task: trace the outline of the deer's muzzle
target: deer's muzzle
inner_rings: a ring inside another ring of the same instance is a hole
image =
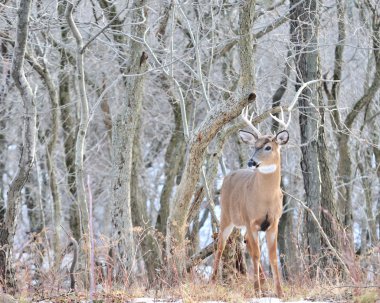
[[[249,168],[254,167],[258,167],[260,163],[256,162],[255,160],[251,158],[248,162],[248,166]]]

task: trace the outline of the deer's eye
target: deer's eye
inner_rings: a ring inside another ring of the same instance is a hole
[[[266,151],[270,151],[272,149],[271,146],[266,146],[265,149]]]

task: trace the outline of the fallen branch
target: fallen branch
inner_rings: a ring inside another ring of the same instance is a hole
[[[186,270],[188,271],[193,267],[197,265],[202,261],[208,257],[214,252],[214,248],[217,242],[215,241],[212,242],[204,248],[192,256],[190,258],[186,264]]]

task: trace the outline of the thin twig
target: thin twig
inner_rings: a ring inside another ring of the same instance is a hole
[[[79,53],[82,54],[83,54],[86,48],[100,35],[113,24],[113,22],[129,7],[127,6],[123,9],[121,9],[119,13],[114,16],[115,17],[111,19],[108,24],[99,30],[94,36],[90,38],[80,50]]]
[[[335,248],[334,248],[319,222],[313,211],[302,201],[291,194],[283,190],[284,193],[295,200],[296,201],[309,213],[315,222],[323,237],[330,250],[332,251],[335,256],[341,264],[347,276],[351,277],[351,273],[347,266]]]
[[[325,79],[321,78],[323,79],[317,79],[313,80],[303,83],[299,89],[297,91],[293,99],[290,104],[285,110],[287,112],[289,112],[288,120],[285,124],[284,117],[284,112],[283,108],[281,106],[281,119],[280,119],[275,116],[271,114],[270,115],[272,119],[276,121],[286,129],[287,129],[291,121],[291,114],[294,107],[295,106],[298,99],[302,92],[306,87],[310,85],[321,81],[332,82],[340,82],[337,80],[329,80]]]

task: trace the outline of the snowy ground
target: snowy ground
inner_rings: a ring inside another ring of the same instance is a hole
[[[245,302],[248,303],[328,303],[332,301],[311,301],[307,300],[289,301],[283,301],[277,298],[272,298],[268,297],[266,298],[254,299],[250,299]],[[152,298],[142,297],[140,298],[136,298],[126,301],[128,303],[183,303],[185,302],[181,299],[162,299]],[[203,301],[200,303],[226,303],[223,301]],[[55,301],[40,301],[37,303],[52,303]],[[79,301],[82,303],[88,303],[91,301]],[[17,301],[10,301],[8,302],[15,302]],[[0,303],[3,302],[0,300]],[[8,301],[3,301],[6,302]]]
[[[305,300],[293,301],[283,301],[277,298],[273,298],[267,297],[269,298],[252,299],[245,301],[248,303],[328,303],[325,301],[326,302],[318,301],[309,301]],[[174,300],[176,299],[170,300],[163,300],[152,298],[136,298],[128,302],[133,303],[182,303],[185,301],[181,300]],[[205,301],[201,303],[225,303],[222,301]]]

